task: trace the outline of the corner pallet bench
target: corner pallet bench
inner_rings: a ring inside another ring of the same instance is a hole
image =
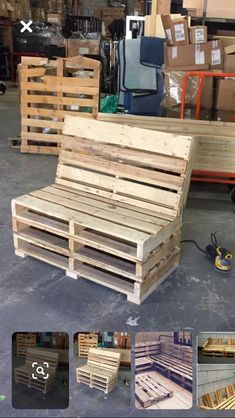
[[[60,154],[55,184],[13,200],[12,204],[14,239],[16,254],[23,257],[29,255],[66,270],[68,276],[75,278],[79,276],[126,294],[129,301],[139,304],[177,268],[179,262],[180,244],[180,232],[182,220],[182,209],[185,202],[190,180],[193,142],[190,138],[102,122],[94,120],[67,116],[63,131],[62,149]]]
[[[58,365],[59,354],[54,352],[49,351],[42,349],[34,349],[30,348],[32,349],[27,349],[25,365],[15,368],[15,382],[25,385],[29,388],[33,388],[43,392],[45,394],[51,390],[55,384],[56,380],[56,373]],[[48,373],[49,375],[48,379],[44,379],[41,374],[37,376],[36,369],[32,366],[35,361],[39,366],[43,366],[44,361],[50,366],[45,368],[45,373]],[[33,372],[38,379],[33,379]]]
[[[98,334],[92,333],[87,334],[83,334],[79,333],[78,338],[78,356],[81,357],[88,357],[89,349],[92,348],[97,348],[98,346]]]
[[[82,383],[88,386],[102,391],[107,394],[117,385],[118,372],[120,364],[120,359],[121,353],[111,352],[107,350],[90,348],[88,355],[88,360],[86,365],[76,369],[76,377],[78,383]]]
[[[188,390],[192,391],[192,366],[187,363],[172,357],[162,354],[150,357],[153,361],[153,366],[156,371],[160,372],[168,378],[175,381],[183,387]]]
[[[27,349],[30,348],[36,347],[36,335],[34,334],[29,333],[25,334],[21,333],[17,333],[16,338],[16,356],[19,357],[25,358],[26,357]]]
[[[143,375],[139,375],[135,377],[135,393],[137,398],[140,402],[143,407],[146,408],[150,406],[154,403],[173,396],[173,391],[170,391],[158,382],[155,372],[150,372],[148,373],[144,373]]]

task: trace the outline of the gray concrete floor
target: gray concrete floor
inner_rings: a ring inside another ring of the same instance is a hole
[[[207,257],[197,251],[193,245],[187,244],[182,245],[182,255],[180,267],[140,306],[128,303],[125,296],[83,279],[75,281],[66,277],[63,271],[31,258],[20,259],[14,255],[12,239],[10,202],[12,198],[47,185],[54,181],[57,158],[53,156],[32,155],[22,154],[17,150],[11,149],[8,138],[17,136],[20,132],[19,110],[17,90],[9,89],[7,95],[0,98],[0,264],[0,319],[0,383],[1,391],[6,397],[6,401],[0,401],[0,416],[32,416],[32,411],[14,411],[11,406],[11,334],[18,331],[67,331],[71,335],[79,330],[122,331],[134,332],[141,331],[169,331],[187,329],[194,331],[194,337],[200,331],[235,331],[234,284],[234,272],[226,275],[216,272]],[[202,246],[206,246],[210,239],[210,233],[218,231],[222,245],[227,247],[235,253],[235,236],[234,207],[225,194],[226,188],[220,189],[222,200],[199,199],[190,198],[184,213],[183,239],[196,239]],[[77,403],[77,385],[71,384],[69,410],[51,412],[35,411],[35,416],[87,416],[86,410],[93,416],[132,416],[142,416],[142,412],[135,410],[133,397],[131,409],[122,408],[121,401],[119,410],[108,408],[100,414],[94,405],[91,413],[86,401]],[[189,416],[186,412],[161,412],[161,416]],[[208,186],[200,184],[195,190],[198,194]],[[198,416],[199,411],[195,408],[190,411],[191,416]],[[200,416],[207,416],[205,412],[201,411]],[[214,186],[213,191],[218,191]]]

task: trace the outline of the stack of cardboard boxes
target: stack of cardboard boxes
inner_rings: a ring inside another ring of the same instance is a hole
[[[107,36],[110,36],[111,34],[108,28],[109,28],[109,25],[115,20],[125,19],[124,18],[124,8],[122,7],[104,7],[102,10],[102,17],[104,24],[105,32]]]
[[[164,71],[165,79],[165,105],[168,117],[179,117],[181,104],[183,78],[186,71],[205,71],[228,72],[235,71],[235,43],[224,48],[223,40],[218,39],[207,42],[207,26],[200,26],[188,27],[188,21],[186,17],[173,19],[168,15],[162,15],[162,21],[166,36],[165,57],[165,67]],[[215,79],[211,77],[207,77],[204,81],[201,102],[201,119],[233,120],[235,108],[235,80],[231,79]],[[186,94],[186,117],[191,118],[195,118],[195,111],[198,86],[198,77],[191,77],[188,82]]]

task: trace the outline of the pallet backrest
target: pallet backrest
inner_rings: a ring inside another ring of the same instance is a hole
[[[57,173],[56,182],[66,186],[134,205],[152,212],[164,214],[167,219],[174,219],[180,212],[184,201],[183,194],[187,192],[190,169],[189,161],[191,157],[193,140],[188,136],[182,136],[103,122],[92,119],[69,116],[65,118],[63,131],[62,146]]]
[[[210,393],[202,395],[202,401],[203,405],[210,408],[214,408],[216,405],[216,403],[214,399],[214,394]]]
[[[121,354],[119,353],[108,351],[110,350],[100,349],[91,348],[89,349],[87,365],[111,371],[117,373],[120,365],[120,358]]]
[[[50,350],[29,348],[28,350],[27,348],[26,359],[25,364],[31,367],[32,367],[33,362],[38,362],[41,366],[41,363],[46,362],[50,365],[49,366],[50,373],[55,373],[57,369],[58,365],[59,353],[51,352]],[[45,371],[48,370],[46,367]]]
[[[187,364],[192,365],[192,348],[190,347],[173,344],[169,343],[161,342],[161,354],[173,357],[173,358],[181,360],[184,362],[189,363]]]

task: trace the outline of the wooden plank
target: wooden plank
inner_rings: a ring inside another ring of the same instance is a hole
[[[71,116],[66,116],[63,132],[64,135],[71,135],[91,139],[97,142],[120,145],[130,148],[138,149],[155,153],[187,159],[190,147],[190,139],[183,136],[172,135],[167,133],[163,135],[162,133],[149,131],[144,129],[102,122],[80,118],[79,121],[75,118]]]
[[[95,87],[83,86],[81,86],[79,82],[77,82],[77,86],[75,83],[70,85],[62,84],[52,84],[48,85],[44,83],[43,83],[26,82],[21,84],[22,88],[26,90],[40,91],[47,92],[56,92],[65,93],[76,94],[76,88],[79,89],[79,94],[85,95],[92,96],[98,93],[99,89]]]
[[[21,104],[25,104],[29,103],[34,104],[52,104],[72,106],[72,105],[84,107],[91,107],[95,105],[96,101],[93,99],[76,98],[72,97],[58,97],[51,94],[52,95],[45,95],[25,94],[22,98]]]

